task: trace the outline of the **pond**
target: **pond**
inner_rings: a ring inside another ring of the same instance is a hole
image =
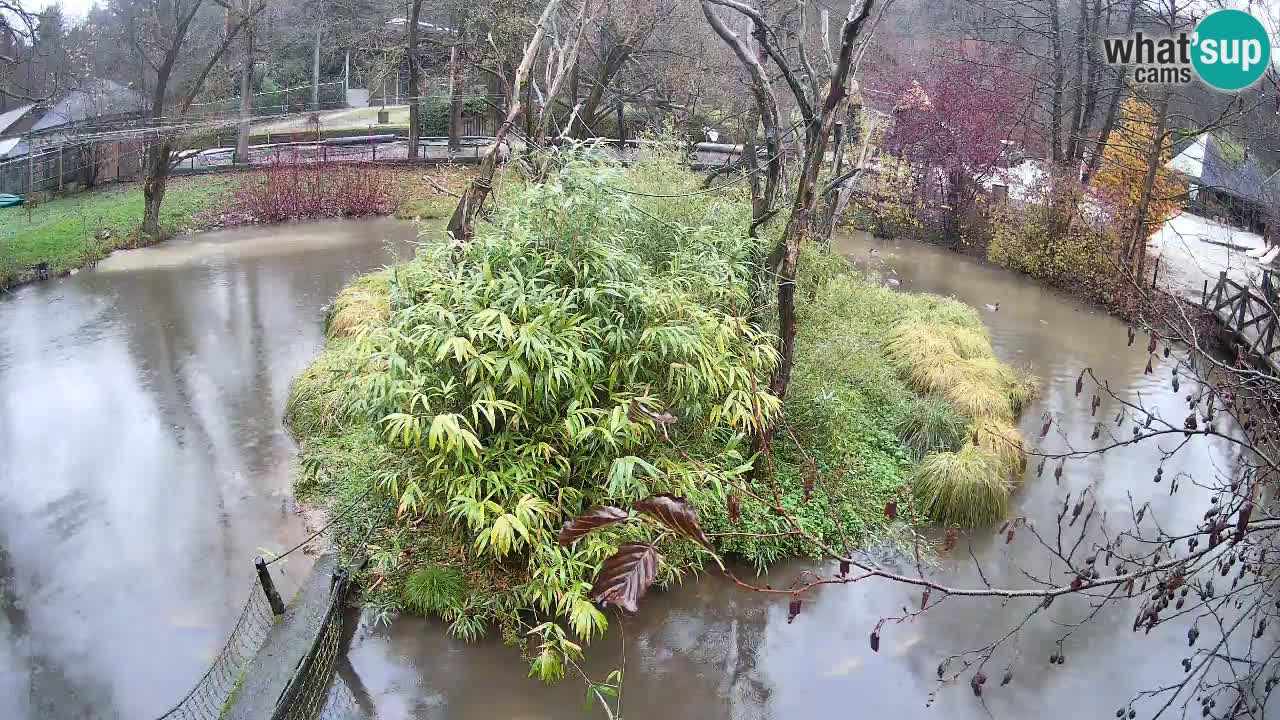
[[[254,555],[287,548],[306,536],[289,491],[296,449],[280,422],[289,381],[317,354],[323,342],[323,307],[350,278],[409,252],[415,229],[408,222],[340,221],[223,231],[179,238],[155,247],[116,253],[91,270],[0,297],[0,719],[149,718],[161,713],[188,692],[220,648],[251,587]],[[283,590],[307,572],[303,555],[288,562]]]
[[[296,451],[280,422],[288,383],[321,348],[323,307],[349,278],[409,253],[413,226],[388,220],[317,223],[210,233],[111,256],[95,268],[0,300],[0,718],[154,717],[183,695],[217,652],[252,582],[252,556],[290,546],[305,535],[288,490]],[[879,654],[870,650],[867,637],[880,618],[919,604],[919,593],[878,580],[827,588],[806,600],[803,614],[788,624],[786,600],[747,593],[712,575],[651,595],[637,616],[621,621],[589,650],[583,669],[595,678],[625,667],[623,712],[634,718],[793,718],[858,714],[986,718],[965,681],[938,688],[935,673],[942,656],[995,641],[1016,621],[1026,604],[951,599],[916,621],[886,625]],[[1091,434],[1088,396],[1073,396],[1078,371],[1088,365],[1121,396],[1141,398],[1165,417],[1182,417],[1185,407],[1163,368],[1145,376],[1145,338],[1126,348],[1124,324],[1033,282],[936,247],[850,235],[837,241],[839,252],[879,266],[905,289],[953,295],[982,310],[1000,358],[1029,368],[1043,380],[1042,394],[1023,416],[1022,431],[1034,439],[1045,411],[1055,413],[1056,427],[1077,443]],[[359,624],[338,672],[360,708],[377,718],[562,718],[602,716],[584,703],[584,684],[573,676],[550,688],[526,677],[528,667],[495,637],[470,645],[449,640],[438,622],[409,618],[385,627]],[[1063,667],[1046,662],[1066,628],[1036,621],[1009,647],[1021,653],[1010,686],[989,688],[985,703],[996,716],[1109,717],[1135,693],[1178,671],[1185,648],[1185,627],[1163,626],[1148,636],[1130,634],[1131,615],[1105,614],[1067,639]],[[1103,508],[1117,514],[1148,500],[1163,522],[1198,520],[1205,498],[1190,484],[1175,496],[1151,481],[1155,447],[1137,445],[1068,465],[1059,485],[1048,470],[1038,479],[1032,462],[1013,508],[1041,528],[1053,527],[1064,496],[1090,487]],[[955,586],[980,583],[970,551],[993,585],[1025,585],[1018,568],[1059,575],[1026,532],[1008,544],[992,530],[966,535],[934,572]],[[1210,443],[1177,456],[1164,473],[1229,471],[1235,459],[1230,447]],[[1048,613],[1061,624],[1079,620],[1082,604],[1061,600]],[[798,562],[775,570],[772,582],[785,583],[812,563]],[[284,591],[307,571],[301,558],[288,562]],[[1059,450],[1067,442],[1053,431],[1044,446]],[[1097,416],[1109,422],[1117,411],[1105,401]],[[998,679],[1010,656],[1001,653],[991,674]]]

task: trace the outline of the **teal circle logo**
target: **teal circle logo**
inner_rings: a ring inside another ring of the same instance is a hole
[[[1228,91],[1240,90],[1251,85],[1261,77],[1271,61],[1271,45],[1266,30],[1260,21],[1248,13],[1238,10],[1219,10],[1205,17],[1197,26],[1192,62],[1202,80],[1216,89]]]

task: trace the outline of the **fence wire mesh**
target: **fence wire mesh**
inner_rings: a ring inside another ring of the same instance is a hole
[[[274,616],[263,590],[256,581],[249,587],[248,598],[226,643],[206,673],[189,693],[171,709],[157,720],[220,720],[239,685],[244,670],[266,640],[274,622]]]
[[[344,569],[337,572],[322,629],[311,651],[299,666],[292,680],[280,698],[271,720],[354,720],[363,716],[355,702],[348,686],[337,677],[337,666],[344,652],[343,639],[346,600],[349,588],[348,571]]]

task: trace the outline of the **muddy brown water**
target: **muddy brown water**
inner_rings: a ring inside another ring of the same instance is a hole
[[[164,711],[188,691],[221,647],[253,581],[252,557],[264,550],[281,551],[305,536],[288,491],[296,450],[280,422],[288,384],[322,346],[322,308],[352,276],[389,262],[391,246],[404,253],[415,233],[408,223],[377,220],[239,229],[179,238],[156,247],[113,254],[94,269],[0,297],[0,718],[7,720],[82,718],[148,719]],[[296,554],[287,562],[283,590],[306,572],[307,558]]]
[[[0,718],[150,718],[183,695],[219,647],[251,581],[250,559],[262,549],[285,548],[304,534],[287,492],[295,451],[280,422],[288,382],[322,346],[321,308],[351,275],[383,264],[413,233],[405,224],[376,220],[240,230],[181,239],[156,248],[114,255],[96,269],[0,299],[0,634]],[[1018,636],[1015,680],[977,704],[966,682],[938,687],[934,673],[941,657],[1003,636],[1025,606],[1015,602],[950,600],[916,621],[886,625],[879,654],[869,650],[868,636],[878,619],[919,603],[919,593],[878,580],[825,589],[807,599],[802,615],[788,624],[786,601],[739,591],[711,575],[647,598],[642,610],[590,647],[583,668],[595,678],[624,667],[623,710],[632,718],[772,718],[943,714],[947,717],[1109,717],[1136,692],[1180,672],[1186,628],[1162,627],[1148,637],[1131,635],[1129,611],[1104,614],[1066,640],[1064,667],[1045,661],[1067,628],[1037,621]],[[999,311],[982,311],[1001,358],[1030,368],[1045,381],[1041,396],[1023,417],[1022,430],[1034,438],[1045,410],[1059,413],[1061,432],[1079,444],[1093,429],[1086,398],[1073,397],[1078,369],[1090,365],[1126,398],[1139,396],[1166,418],[1186,413],[1163,368],[1145,377],[1145,341],[1126,348],[1124,324],[1028,280],[931,246],[848,237],[837,248],[860,261],[882,261],[904,289],[949,294],[978,307],[999,302]],[[386,628],[362,622],[339,669],[359,706],[379,718],[601,718],[584,703],[584,685],[573,677],[549,687],[527,677],[527,666],[495,637],[470,645],[450,640],[435,621],[404,617]],[[1149,500],[1163,523],[1192,524],[1205,502],[1190,483],[1175,497],[1151,481],[1155,448],[1137,445],[1069,465],[1060,485],[1029,470],[1014,509],[1041,527],[1052,527],[1064,494],[1091,487],[1109,513]],[[955,586],[980,583],[969,550],[995,585],[1024,585],[1019,567],[1062,577],[1027,534],[1007,545],[991,531],[969,534],[934,572]],[[1165,474],[1229,472],[1235,460],[1231,448],[1211,441],[1167,464]],[[1048,614],[1060,624],[1079,620],[1082,604],[1060,600]],[[770,580],[782,584],[812,562],[778,568]],[[988,674],[998,679],[1010,655],[1005,651]],[[1045,445],[1056,450],[1067,442],[1054,432]],[[1098,415],[1110,421],[1116,410],[1106,402]]]

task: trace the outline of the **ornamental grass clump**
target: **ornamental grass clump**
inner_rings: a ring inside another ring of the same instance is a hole
[[[969,526],[997,520],[1006,512],[1013,480],[1026,466],[1022,437],[1012,422],[1034,395],[1036,381],[996,359],[988,336],[972,313],[951,308],[940,302],[894,328],[882,345],[901,377],[918,392],[943,398],[948,406],[965,418],[967,439],[925,456],[916,472],[914,486],[925,513],[939,522]],[[919,428],[930,421],[937,423],[936,408],[921,404],[921,417],[901,424],[898,435],[917,449],[921,446]]]
[[[1007,515],[1011,488],[1009,481],[1000,473],[997,459],[981,447],[966,443],[959,451],[929,454],[919,465],[913,489],[913,496],[921,505],[922,511],[942,524],[969,527],[987,525],[1001,520]]]

